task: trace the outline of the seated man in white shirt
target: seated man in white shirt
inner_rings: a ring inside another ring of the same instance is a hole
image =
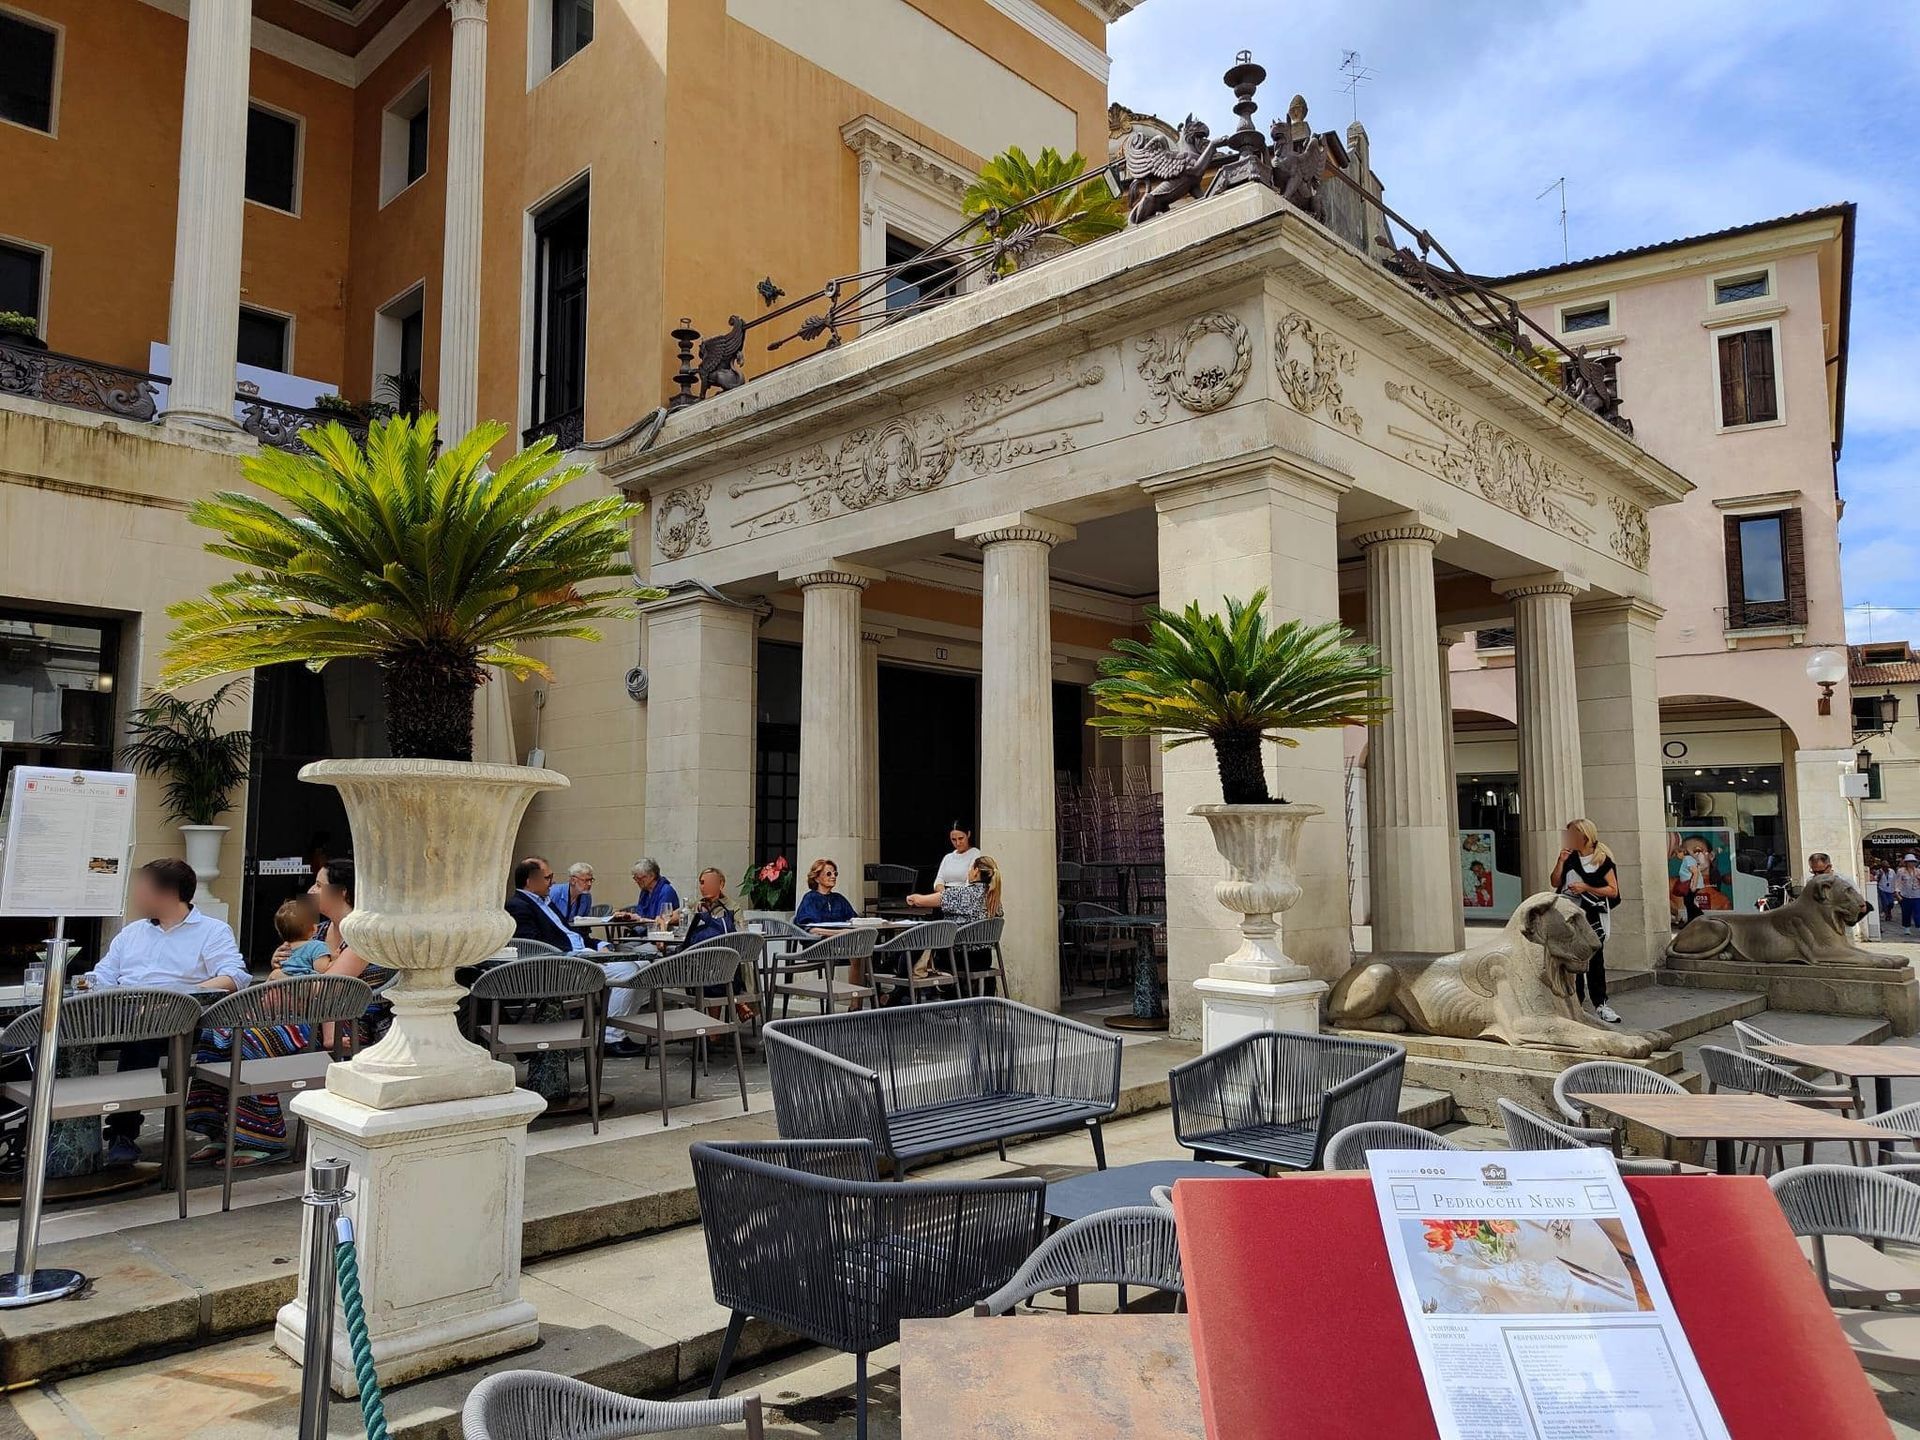
[[[250,977],[233,933],[227,923],[206,915],[191,904],[197,889],[197,874],[184,860],[168,858],[148,862],[134,873],[130,893],[135,918],[120,931],[92,972],[78,981],[84,988],[149,987],[231,991],[248,985]],[[139,1160],[138,1137],[144,1116],[123,1111],[106,1117],[107,1166],[128,1166]],[[166,1047],[163,1041],[133,1043],[120,1047],[118,1066],[122,1071],[156,1066]]]

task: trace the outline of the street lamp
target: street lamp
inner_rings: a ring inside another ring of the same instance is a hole
[[[1821,716],[1832,714],[1832,698],[1834,687],[1848,676],[1848,665],[1845,655],[1838,650],[1828,649],[1816,652],[1807,662],[1806,675],[1822,688],[1816,709]]]

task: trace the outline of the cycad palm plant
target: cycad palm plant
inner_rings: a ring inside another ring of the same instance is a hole
[[[472,755],[472,699],[489,665],[517,677],[551,674],[544,663],[519,648],[530,641],[558,638],[599,639],[590,619],[628,615],[630,602],[650,594],[635,587],[629,554],[630,526],[641,507],[608,495],[565,507],[553,502],[587,467],[559,467],[552,440],[544,439],[492,468],[487,459],[508,428],[490,421],[435,453],[437,418],[430,413],[416,420],[403,415],[372,425],[363,447],[337,422],[303,432],[309,454],[266,448],[242,464],[246,477],[285,508],[253,495],[225,491],[193,504],[190,519],[218,533],[207,549],[246,567],[201,599],[178,602],[162,679],[169,688],[262,665],[298,660],[317,670],[333,659],[365,658],[380,666],[386,695],[390,749],[398,757],[467,760]]]
[[[1053,232],[1074,246],[1120,230],[1125,224],[1126,208],[1099,174],[1082,185],[1018,209],[1026,201],[1085,173],[1086,161],[1079,151],[1063,158],[1054,147],[1044,147],[1037,160],[1030,160],[1020,147],[1013,146],[989,162],[963,196],[963,213],[968,216],[991,216],[979,227],[988,238],[1004,238],[1027,224],[1047,225],[1062,222]],[[1001,263],[1005,269],[1013,257],[1007,257]]]
[[[1246,601],[1226,598],[1226,616],[1203,613],[1195,602],[1179,612],[1147,607],[1148,640],[1117,640],[1092,689],[1101,709],[1090,723],[1111,736],[1157,736],[1167,750],[1205,740],[1213,743],[1225,802],[1231,804],[1271,803],[1261,760],[1263,739],[1291,748],[1299,742],[1285,733],[1363,723],[1387,713],[1391,704],[1381,689],[1389,671],[1337,621],[1314,625],[1294,619],[1270,626],[1264,613],[1265,589]]]

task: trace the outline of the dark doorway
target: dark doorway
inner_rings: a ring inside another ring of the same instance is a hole
[[[947,848],[946,831],[956,817],[976,824],[979,796],[979,682],[976,676],[881,665],[879,672],[878,710],[880,718],[878,744],[880,839],[877,861],[916,866],[924,889]],[[985,849],[991,847],[991,836],[979,840]]]
[[[800,713],[800,646],[775,642],[761,642],[758,647],[756,749],[755,849],[751,858],[756,867],[783,855],[803,871],[810,860],[797,856]]]
[[[1084,686],[1065,682],[1055,682],[1052,687],[1053,743],[1053,763],[1056,784],[1077,784],[1084,773],[1084,746],[1087,730],[1084,712]]]

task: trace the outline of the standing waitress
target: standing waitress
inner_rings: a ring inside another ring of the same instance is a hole
[[[1611,909],[1620,899],[1617,867],[1608,848],[1599,842],[1593,821],[1582,818],[1569,821],[1563,830],[1563,847],[1551,871],[1550,882],[1557,892],[1570,896],[1581,905],[1600,940],[1584,976],[1576,977],[1576,990],[1583,1003],[1591,996],[1596,1016],[1608,1024],[1619,1024],[1622,1017],[1606,1002],[1605,945],[1609,934]]]

